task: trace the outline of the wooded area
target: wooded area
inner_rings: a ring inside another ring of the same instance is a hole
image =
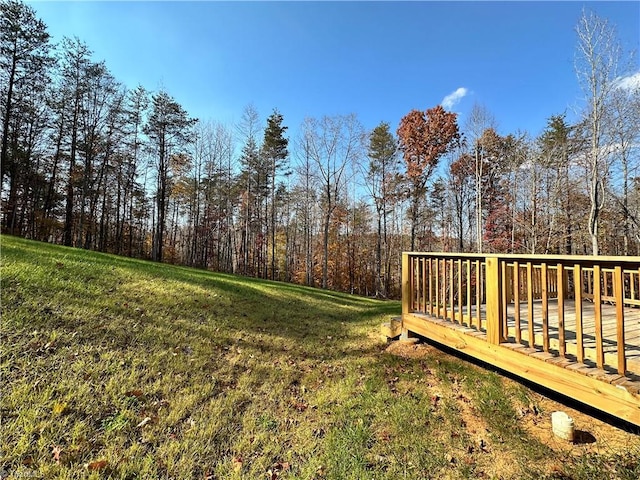
[[[640,179],[638,175],[640,128],[640,88],[630,55],[620,48],[612,24],[588,12],[577,23],[576,75],[584,93],[583,112],[578,122],[570,123],[564,114],[551,111],[546,129],[538,138],[526,132],[498,133],[495,120],[486,108],[477,104],[463,126],[455,114],[437,106],[423,112],[414,110],[400,120],[396,136],[387,121],[368,132],[354,114],[305,119],[294,138],[287,138],[286,112],[273,111],[265,121],[252,106],[246,107],[238,125],[196,120],[167,92],[122,85],[81,39],[67,38],[53,46],[45,25],[30,7],[12,0],[0,0],[0,107],[2,115],[2,231],[38,240],[221,271],[299,283],[366,295],[399,297],[402,250],[457,252],[640,255]]]

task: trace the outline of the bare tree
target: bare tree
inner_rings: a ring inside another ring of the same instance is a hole
[[[615,209],[620,212],[622,219],[622,226],[623,242],[622,251],[623,255],[629,255],[634,220],[638,223],[638,212],[632,209],[629,202],[631,182],[632,178],[638,173],[638,143],[640,139],[640,72],[633,76],[627,77],[616,82],[616,86],[613,90],[607,109],[607,122],[610,126],[607,138],[614,152],[616,165],[615,171],[620,173],[621,177],[613,180],[612,192],[615,200]]]
[[[576,28],[578,40],[575,62],[577,77],[585,97],[586,107],[584,122],[585,133],[588,138],[588,146],[584,156],[586,177],[589,191],[590,207],[588,221],[588,230],[591,240],[593,256],[599,254],[598,236],[600,216],[605,200],[605,184],[609,171],[608,149],[603,148],[603,137],[605,126],[607,101],[615,85],[621,51],[614,28],[607,21],[594,14],[584,11]]]
[[[316,165],[321,187],[321,198],[323,209],[323,249],[322,288],[328,288],[328,269],[329,231],[333,213],[338,204],[339,197],[342,193],[350,171],[350,166],[363,154],[364,136],[364,131],[355,114],[344,116],[324,117],[319,120],[311,118],[306,119],[303,125],[305,143],[308,147],[310,160]]]
[[[483,179],[485,175],[484,168],[485,163],[482,157],[482,151],[480,147],[480,140],[485,131],[488,129],[496,130],[496,122],[494,117],[485,107],[478,104],[474,104],[465,125],[466,135],[473,149],[475,188],[475,216],[476,238],[476,249],[478,253],[482,253],[483,249],[483,186]]]

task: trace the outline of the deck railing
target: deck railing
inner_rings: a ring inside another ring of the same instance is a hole
[[[486,341],[493,344],[515,343],[575,362],[616,372],[623,376],[628,373],[640,375],[637,366],[629,371],[629,358],[640,365],[640,257],[611,257],[532,255],[496,255],[429,253],[404,253],[403,258],[403,313],[417,313],[443,319],[486,333]]]

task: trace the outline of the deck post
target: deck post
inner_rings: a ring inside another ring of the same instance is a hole
[[[504,334],[503,317],[504,315],[502,297],[502,293],[503,281],[501,269],[500,260],[497,256],[492,256],[488,255],[486,258],[486,326],[487,340],[489,343],[497,345],[505,341]]]
[[[411,294],[411,286],[409,280],[410,276],[409,272],[410,268],[410,262],[409,253],[403,251],[402,256],[402,268],[401,272],[402,278],[401,282],[402,282],[401,288],[402,290],[402,314],[410,313],[410,308],[409,306]]]
[[[405,314],[409,314],[411,311],[410,304],[412,296],[413,295],[411,281],[412,275],[410,274],[411,264],[409,253],[403,251],[402,256],[401,281],[402,303],[402,316],[401,339],[409,339],[409,333],[404,324],[404,318]]]

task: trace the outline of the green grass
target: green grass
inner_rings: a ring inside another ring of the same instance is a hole
[[[2,236],[1,298],[0,477],[18,478],[337,479],[460,478],[638,478],[638,463],[631,454],[584,455],[570,458],[528,435],[518,424],[518,406],[533,401],[527,388],[439,351],[426,358],[404,358],[390,354],[379,336],[379,324],[401,310],[398,302],[386,302],[295,286],[153,263],[43,244]],[[563,464],[562,471],[548,469],[552,462]]]

